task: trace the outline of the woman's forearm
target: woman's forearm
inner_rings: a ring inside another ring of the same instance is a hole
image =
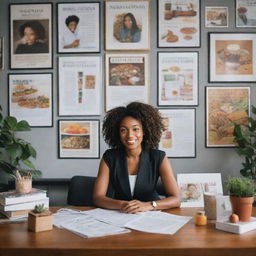
[[[158,200],[156,201],[157,205],[158,206],[154,209],[157,210],[161,210],[173,208],[180,207],[180,201],[179,197],[174,196],[170,196],[168,197],[167,197],[163,199]]]
[[[96,196],[98,197],[94,197],[93,200],[94,205],[98,206],[99,207],[107,209],[120,210],[122,206],[126,201],[119,200],[110,198],[106,196]]]

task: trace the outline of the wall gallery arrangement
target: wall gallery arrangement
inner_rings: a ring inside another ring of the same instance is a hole
[[[250,114],[250,87],[242,86],[225,86],[229,83],[241,83],[256,82],[256,35],[252,32],[242,31],[242,29],[256,27],[256,0],[234,0],[235,13],[233,18],[238,32],[228,32],[230,12],[227,6],[205,6],[204,21],[201,15],[201,0],[157,0],[156,16],[157,20],[157,58],[150,60],[151,52],[151,29],[150,14],[152,10],[152,0],[105,0],[104,3],[99,1],[83,2],[58,2],[55,7],[50,1],[46,3],[10,3],[9,8],[10,25],[9,52],[9,70],[26,70],[26,73],[10,73],[8,77],[9,99],[9,114],[20,120],[25,118],[32,127],[53,127],[53,101],[58,100],[58,117],[70,117],[101,116],[101,110],[104,106],[105,112],[116,106],[125,105],[131,101],[140,101],[148,103],[151,89],[150,63],[156,63],[157,75],[157,105],[162,115],[165,128],[159,145],[160,149],[166,151],[168,157],[196,158],[196,108],[199,104],[199,73],[199,52],[190,48],[201,48],[201,25],[214,30],[208,33],[208,46],[209,54],[208,83],[225,83],[225,85],[207,86],[205,91],[206,147],[234,147],[233,136],[234,124],[244,122]],[[58,121],[58,158],[100,158],[100,119],[67,119]],[[55,78],[51,72],[43,73],[38,70],[53,68],[53,51],[55,43],[58,55],[55,59],[58,65],[57,79],[58,89],[57,98],[53,94],[53,82]],[[4,38],[0,34],[0,69],[4,69]],[[56,42],[53,42],[53,31],[57,31]],[[100,48],[104,39],[105,52]],[[56,6],[56,16],[52,11]],[[29,73],[30,69],[36,71],[36,73]],[[105,13],[103,21],[102,14],[103,8]],[[100,32],[105,29],[104,36]],[[181,47],[186,49],[177,51]]]

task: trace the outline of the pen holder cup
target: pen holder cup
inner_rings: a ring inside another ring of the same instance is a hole
[[[17,193],[22,194],[26,194],[31,192],[32,188],[32,178],[23,178],[20,180],[16,179],[15,182],[15,188]]]

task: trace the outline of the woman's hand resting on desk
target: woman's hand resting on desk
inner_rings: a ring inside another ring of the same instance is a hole
[[[139,212],[144,212],[148,211],[153,210],[153,208],[151,204],[151,202],[142,202],[138,200],[131,200],[133,201],[128,201],[123,203],[121,207],[120,211],[124,213],[131,213],[131,214]]]

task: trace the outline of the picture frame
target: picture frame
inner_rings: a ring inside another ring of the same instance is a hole
[[[209,82],[256,82],[256,33],[223,33],[219,32],[217,33],[209,33]]]
[[[149,16],[150,0],[105,0],[105,50],[150,50],[150,27]]]
[[[229,26],[228,23],[228,7],[224,6],[206,6],[205,9],[205,27],[208,28],[226,28]]]
[[[199,76],[198,71],[198,52],[158,52],[158,102],[158,106],[189,106],[198,105],[198,80]]]
[[[256,2],[252,0],[236,0],[236,27],[256,27],[256,19],[255,15],[256,11]]]
[[[100,14],[101,2],[73,2],[68,3],[64,3],[57,3],[58,23],[57,29],[58,47],[58,53],[100,53],[100,29],[101,19]]]
[[[77,120],[71,119],[67,120],[58,120],[58,158],[64,158],[73,159],[81,158],[98,159],[100,156],[99,139],[99,131],[100,127],[99,120],[87,119],[75,119]]]
[[[247,123],[248,116],[250,116],[250,87],[243,87],[221,86],[207,86],[206,89],[206,137],[206,147],[235,147],[233,132],[235,124],[246,125]]]
[[[29,4],[27,3],[21,4],[13,3],[9,5],[10,25],[10,69],[48,69],[53,67],[52,30],[52,3],[33,3]]]
[[[147,53],[110,53],[105,55],[106,75],[105,83],[106,85],[106,90],[105,97],[106,95],[105,107],[106,111],[118,106],[125,105],[132,101],[140,101],[148,104],[149,94],[149,66],[148,61],[149,57]]]
[[[185,108],[179,109],[173,108],[171,109],[159,109],[161,115],[163,119],[164,130],[161,137],[159,145],[159,149],[166,152],[166,156],[170,158],[195,158],[196,156],[196,112],[195,108]]]
[[[102,71],[102,65],[101,56],[95,56],[70,56],[66,57],[62,56],[58,58],[58,116],[75,116],[96,115],[100,115],[101,111]]]
[[[30,127],[53,127],[53,88],[52,73],[35,73],[17,74],[12,73],[8,75],[9,115],[16,117],[18,121],[25,120],[29,123]]]
[[[4,37],[0,37],[0,70],[4,70]]]
[[[157,40],[159,48],[180,47],[200,47],[201,43],[200,32],[201,31],[200,24],[200,16],[201,18],[200,9],[200,0],[185,0],[180,2],[175,0],[157,0],[157,11],[158,15],[157,24]]]
[[[204,193],[212,193],[222,195],[223,193],[222,182],[220,173],[177,173],[177,181],[180,192],[181,198],[181,207],[204,207],[204,199],[203,197]]]

